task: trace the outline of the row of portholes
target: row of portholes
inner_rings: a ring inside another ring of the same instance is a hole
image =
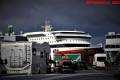
[[[85,41],[87,40],[63,40],[66,42],[80,42],[80,43]]]
[[[57,41],[53,41],[53,38],[52,40],[48,38],[44,39],[46,38],[29,38],[29,41],[37,41],[46,42],[53,43],[57,43]],[[80,43],[85,41],[81,40],[83,41],[79,40],[64,40],[64,42],[80,42]],[[61,39],[60,41],[62,41]]]
[[[53,37],[49,37],[51,38],[47,37],[45,38],[29,38],[29,40],[46,40],[47,38],[47,40],[51,39],[55,39]]]
[[[39,40],[33,39],[29,39],[29,41],[34,42],[42,42],[40,43],[44,42],[53,43],[57,43],[57,41],[49,40]]]

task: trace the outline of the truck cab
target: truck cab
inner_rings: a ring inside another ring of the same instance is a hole
[[[81,60],[81,56],[80,51],[74,50],[68,50],[66,51],[59,51],[55,53],[55,57],[56,67],[55,67],[57,72],[64,72],[65,71],[69,72],[73,72],[77,69],[76,68],[79,68],[77,67],[78,65],[78,64]]]
[[[107,59],[107,55],[103,53],[96,53],[94,56],[93,63],[93,67],[96,68],[105,68],[105,60]]]

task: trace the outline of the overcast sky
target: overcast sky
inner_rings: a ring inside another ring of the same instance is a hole
[[[21,30],[25,32],[33,31],[37,31],[42,30],[41,27],[44,23],[45,20],[49,20],[51,24],[54,27],[53,30],[81,30],[89,33],[93,36],[92,39],[92,43],[97,44],[95,43],[100,43],[104,41],[104,37],[107,32],[111,31],[120,32],[120,5],[87,5],[82,3],[86,1],[84,0],[0,0],[0,31],[4,31],[8,24],[12,24],[14,27],[15,32],[19,32]]]

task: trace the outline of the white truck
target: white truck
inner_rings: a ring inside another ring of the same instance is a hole
[[[93,62],[93,67],[96,68],[105,68],[105,60],[107,59],[107,55],[103,53],[97,53],[94,55]]]

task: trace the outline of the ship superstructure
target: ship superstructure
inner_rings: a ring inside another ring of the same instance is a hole
[[[53,56],[55,51],[59,51],[70,50],[75,50],[77,49],[90,47],[91,42],[90,44],[91,35],[83,31],[51,31],[52,27],[51,29],[51,24],[50,26],[47,22],[47,24],[44,25],[46,26],[42,26],[44,29],[44,31],[32,32],[24,33],[23,35],[27,37],[28,39],[28,41],[33,42],[42,43],[46,42],[50,44],[51,50],[51,56],[52,54],[51,58],[53,59],[52,55]]]

